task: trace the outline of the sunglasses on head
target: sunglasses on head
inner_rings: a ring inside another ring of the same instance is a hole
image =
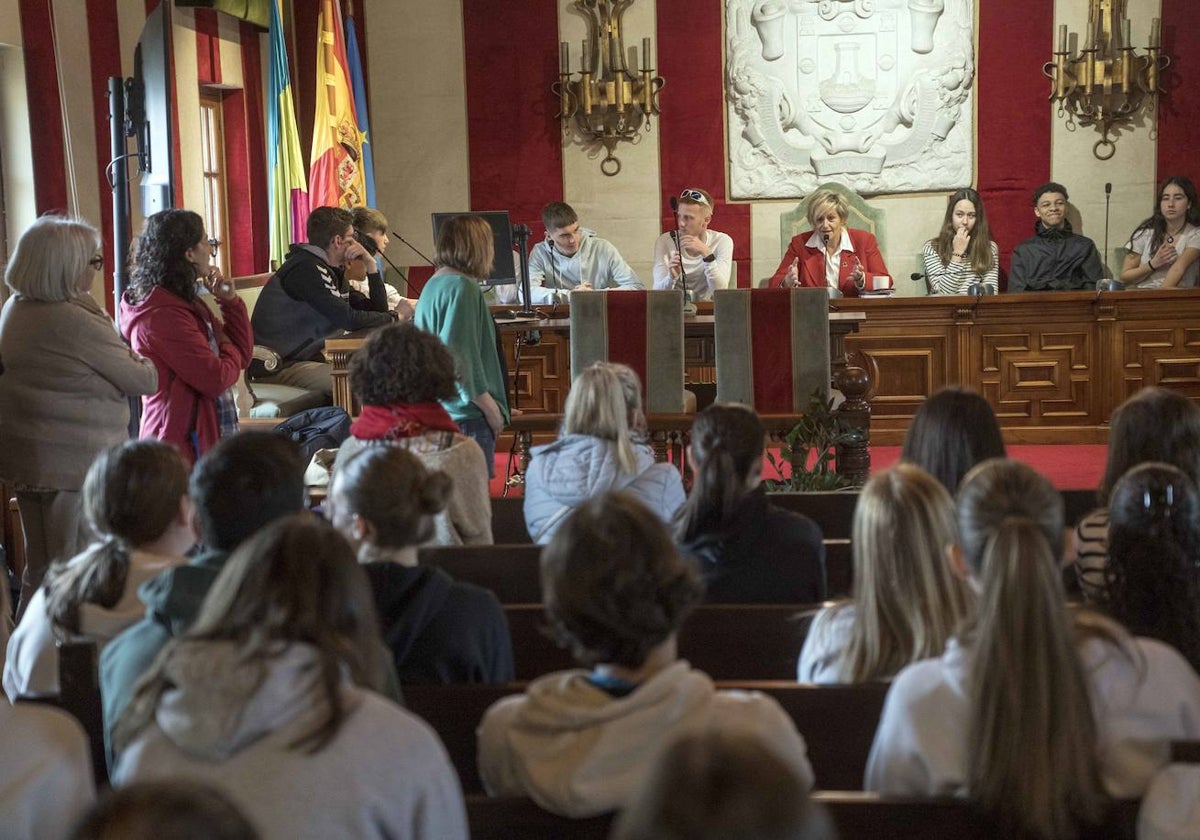
[[[685,189],[680,193],[680,198],[686,199],[695,202],[711,207],[710,201],[706,198],[704,194],[698,190],[694,189]]]

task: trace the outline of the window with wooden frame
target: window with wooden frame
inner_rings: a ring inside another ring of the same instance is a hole
[[[226,277],[230,276],[229,263],[227,197],[224,137],[222,117],[222,102],[219,92],[202,91],[200,97],[200,132],[204,203],[203,217],[206,230],[210,239],[216,239],[219,243],[214,261]]]

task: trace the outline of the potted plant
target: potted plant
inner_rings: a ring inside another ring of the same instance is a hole
[[[833,410],[834,400],[825,398],[821,390],[817,388],[810,399],[807,411],[781,442],[778,456],[769,448],[766,453],[769,461],[779,475],[789,474],[787,478],[765,480],[768,492],[793,492],[832,491],[853,488],[852,482],[833,470],[837,446],[860,442],[863,437],[863,430],[852,427]],[[784,472],[785,464],[790,468],[790,474]]]

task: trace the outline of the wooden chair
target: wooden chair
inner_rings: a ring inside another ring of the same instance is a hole
[[[823,537],[827,540],[835,539],[846,540],[851,538],[853,517],[859,498],[858,492],[837,491],[833,492],[772,493],[768,497],[772,504],[807,516],[815,521],[822,531]]]
[[[811,615],[818,606],[799,607],[795,605],[702,605],[688,617],[679,633],[679,655],[716,680],[791,680],[795,678],[797,661]],[[516,679],[524,681],[555,671],[577,667],[569,652],[557,646],[544,631],[546,620],[541,604],[507,605],[505,611],[513,647]]]
[[[643,385],[643,400],[646,413],[682,413],[684,409],[684,344],[683,293],[679,290],[660,291],[572,292],[570,311],[570,365],[573,378],[594,362],[607,361],[628,365],[637,373]]]
[[[103,717],[98,677],[98,650],[94,640],[67,641],[59,645],[59,668],[60,692],[58,697],[32,698],[22,698],[19,702],[39,703],[56,707],[74,716],[84,728],[89,740],[96,783],[98,788],[108,783],[108,775],[103,730]]]

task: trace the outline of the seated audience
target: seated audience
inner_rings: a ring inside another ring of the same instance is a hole
[[[76,218],[48,215],[40,217],[22,234],[5,269],[5,282],[11,292],[0,315],[0,477],[18,502],[25,557],[19,605],[22,614],[51,562],[72,557],[86,546],[90,538],[80,512],[79,495],[86,472],[99,452],[128,438],[130,396],[154,393],[159,379],[153,362],[129,350],[115,330],[110,316],[90,293],[98,272],[105,268],[100,234],[90,223]]]
[[[1178,392],[1159,387],[1150,387],[1138,391],[1115,410],[1111,418],[1107,461],[1097,496],[1100,507],[1092,511],[1077,524],[1074,534],[1074,549],[1067,562],[1072,561],[1084,596],[1091,601],[1103,602],[1105,597],[1109,520],[1108,505],[1111,493],[1118,480],[1133,467],[1148,461],[1162,462],[1179,468],[1194,482],[1200,482],[1200,407]]]
[[[771,505],[761,479],[766,431],[754,410],[738,404],[712,404],[695,416],[688,453],[695,477],[691,493],[675,517],[675,538],[683,553],[697,560],[706,582],[706,601],[722,603],[815,603],[826,598],[825,552],[821,530],[809,517]]]
[[[1109,614],[1136,635],[1157,639],[1176,648],[1200,672],[1200,500],[1195,482],[1177,467],[1151,462],[1134,467],[1119,480],[1110,498],[1109,555],[1106,571],[1106,607]]]
[[[1086,610],[1072,611],[1065,602],[1058,562],[1063,535],[1062,498],[1046,479],[1019,462],[994,459],[969,472],[958,494],[958,544],[951,552],[952,561],[980,595],[973,619],[948,645],[943,656],[909,665],[895,679],[888,694],[865,774],[866,790],[894,796],[966,795],[976,800],[1015,833],[1042,838],[1069,837],[1104,820],[1109,798],[1138,797],[1167,758],[1167,742],[1200,736],[1200,679],[1176,650],[1154,640],[1130,637],[1123,628]]]
[[[530,683],[524,694],[500,700],[487,711],[478,730],[479,768],[485,789],[491,796],[529,796],[543,808],[568,817],[587,817],[624,807],[647,782],[649,766],[680,735],[711,727],[744,732],[768,745],[799,778],[802,788],[812,787],[812,775],[803,740],[787,715],[773,699],[756,692],[718,691],[709,677],[678,658],[676,638],[680,625],[701,596],[703,585],[694,566],[679,555],[664,524],[633,496],[618,491],[587,501],[565,521],[541,556],[543,599],[552,631],[562,645],[569,646],[581,669],[546,675]]]
[[[797,681],[816,683],[854,683],[891,679],[900,669],[920,659],[939,656],[966,614],[970,596],[964,584],[952,573],[945,559],[945,549],[955,541],[953,502],[947,491],[932,477],[915,466],[902,463],[873,476],[862,489],[853,520],[851,544],[854,564],[853,598],[821,609],[812,623],[799,658]]]
[[[401,683],[508,682],[514,678],[511,643],[502,607],[491,591],[453,579],[441,569],[418,566],[417,546],[427,542],[434,529],[435,518],[444,510],[452,482],[444,473],[427,470],[416,456],[401,448],[377,447],[362,451],[343,464],[334,475],[325,511],[330,520],[354,547],[370,581],[386,645],[390,648]]]
[[[809,800],[808,790],[801,778],[762,741],[743,733],[712,729],[685,735],[669,747],[653,765],[647,781],[615,822],[611,840],[815,840],[832,840],[836,835],[826,814]]]
[[[991,405],[976,391],[956,386],[950,386],[941,389],[925,400],[917,410],[907,430],[900,458],[919,467],[942,483],[951,495],[955,493],[964,475],[980,462],[994,457],[1004,457],[1006,452],[1001,431]]]
[[[397,289],[383,281],[382,256],[390,243],[387,218],[377,209],[360,206],[351,209],[356,241],[364,247],[375,263],[373,272],[371,266],[367,265],[367,277],[360,280],[349,280],[350,286],[364,296],[371,297],[371,288],[377,281],[372,275],[378,275],[378,280],[383,286],[387,299],[388,308],[401,312],[413,305],[404,298]],[[411,318],[411,310],[406,314]]]
[[[529,266],[532,300],[534,304],[565,301],[571,291],[615,288],[642,289],[643,285],[627,262],[609,241],[599,238],[593,230],[581,227],[575,210],[568,204],[558,201],[546,205],[541,212],[546,233],[545,240],[535,244],[530,253]]]
[[[21,702],[13,705],[0,698],[0,834],[8,840],[56,840],[65,836],[75,821],[85,813],[95,799],[95,784],[90,747],[85,732],[74,717],[58,709]]]
[[[1120,280],[1129,289],[1180,288],[1195,288],[1200,274],[1200,207],[1195,186],[1189,178],[1174,175],[1164,180],[1158,188],[1154,213],[1137,226],[1128,241]]]
[[[414,318],[417,327],[437,336],[454,355],[458,374],[456,393],[441,403],[462,432],[476,441],[484,453],[489,477],[494,474],[495,441],[510,418],[507,394],[507,380],[496,336],[496,328],[479,285],[489,275],[494,257],[493,235],[490,226],[479,216],[452,217],[439,228],[434,255],[436,270],[422,291]]]
[[[9,698],[59,695],[59,643],[70,640],[90,639],[102,649],[113,637],[142,618],[146,610],[137,596],[138,587],[163,571],[185,563],[184,553],[195,543],[191,503],[187,495],[188,469],[175,448],[157,441],[130,441],[102,452],[88,472],[83,485],[83,508],[97,541],[76,557],[51,567],[11,639],[3,674],[4,688]]]
[[[351,427],[351,437],[340,447],[337,464],[345,462],[357,452],[379,446],[400,447],[417,456],[427,468],[447,474],[453,482],[447,506],[437,514],[430,542],[438,545],[487,544],[493,543],[487,462],[477,442],[463,433],[438,400],[454,400],[458,394],[454,358],[437,336],[408,325],[392,325],[372,334],[350,361],[349,378],[351,390],[363,408]]]
[[[950,195],[942,229],[937,237],[924,244],[922,255],[926,276],[934,295],[967,295],[976,284],[987,293],[994,294],[998,293],[999,257],[997,244],[992,240],[981,196],[973,189],[963,188]]]
[[[99,675],[105,722],[106,743],[110,744],[112,728],[124,709],[137,682],[172,638],[184,633],[193,623],[203,600],[233,550],[247,538],[278,517],[303,509],[305,494],[303,478],[304,467],[295,443],[268,432],[245,432],[221,442],[197,464],[190,481],[190,494],[194,505],[196,527],[202,550],[185,565],[169,569],[140,587],[137,595],[145,605],[145,617],[112,640],[101,653]]]
[[[237,433],[236,383],[252,360],[253,338],[245,305],[217,268],[210,264],[211,250],[201,217],[190,210],[168,209],[150,216],[135,244],[130,284],[120,302],[120,324],[134,350],[152,360],[158,371],[158,390],[142,400],[140,436],[157,438],[178,447],[190,466],[220,439]],[[199,299],[198,284],[211,293],[221,311],[219,318]]]
[[[833,190],[819,190],[809,198],[807,217],[811,230],[793,237],[779,266],[768,282],[771,287],[789,287],[798,286],[830,289],[832,296],[857,297],[872,276],[890,275],[874,236],[867,231],[846,228],[850,207],[843,196]]]
[[[377,655],[378,627],[366,579],[346,541],[327,523],[302,512],[276,520],[236,549],[208,592],[192,629],[168,645],[138,688],[113,734],[118,757],[113,776],[115,786],[187,776],[219,788],[238,805],[267,839],[330,838],[442,840],[467,837],[464,806],[457,778],[441,743],[425,724],[375,692],[384,684]]]
[[[714,210],[711,196],[706,190],[689,188],[680,193],[676,214],[677,230],[662,233],[655,242],[653,273],[654,289],[686,288],[692,301],[711,300],[714,290],[727,288],[730,280],[733,252],[733,242],[729,235],[708,229]]]
[[[159,840],[164,837],[173,840],[260,840],[261,836],[241,811],[222,793],[211,786],[192,781],[173,780],[135,784],[106,794],[74,829],[69,836],[69,840]]]
[[[342,332],[384,326],[411,315],[407,307],[389,308],[386,290],[380,273],[368,271],[375,264],[371,253],[356,240],[352,216],[347,210],[325,206],[315,208],[308,217],[305,243],[293,244],[284,262],[260,292],[252,317],[254,341],[277,353],[282,361],[278,372],[268,374],[259,361],[249,369],[255,381],[283,384],[332,395],[331,369],[323,354],[325,340]],[[368,282],[369,294],[364,295],[349,285],[356,280]]]
[[[573,382],[567,398],[561,436],[554,443],[532,448],[530,465],[525,477],[524,513],[527,530],[535,543],[547,544],[566,517],[586,500],[611,490],[624,490],[645,504],[665,522],[669,522],[686,499],[679,471],[667,463],[656,463],[649,445],[644,442],[645,418],[642,407],[641,384],[635,372],[625,365],[599,362],[582,371]]]
[[[1104,265],[1092,239],[1074,233],[1066,215],[1069,197],[1066,188],[1057,183],[1051,182],[1039,187],[1032,196],[1036,219],[1034,236],[1020,243],[1014,248],[1008,282],[1008,292],[1094,289],[1097,282],[1105,276]]]

